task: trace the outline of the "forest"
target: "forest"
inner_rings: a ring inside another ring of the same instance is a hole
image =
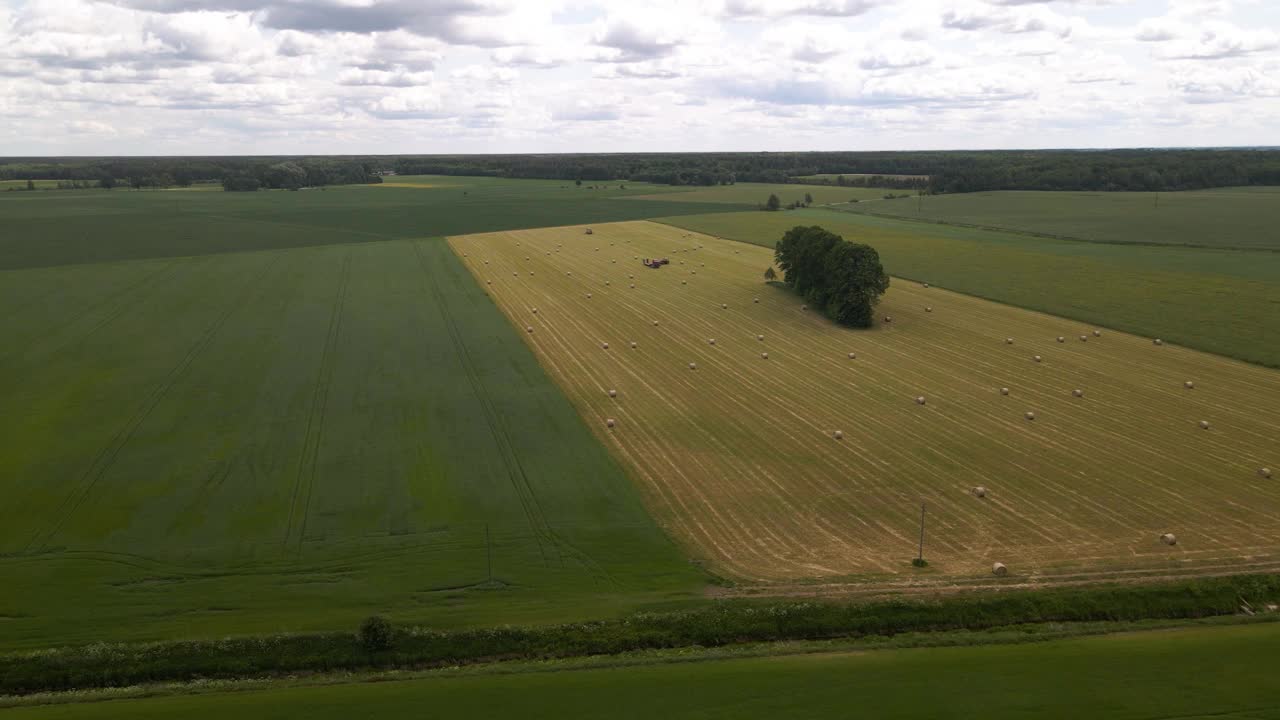
[[[417,175],[428,174],[552,179],[569,181],[624,180],[673,185],[718,185],[745,182],[787,183],[811,175],[849,175],[839,184],[917,190],[932,194],[1004,190],[1167,191],[1250,185],[1280,185],[1280,148],[1231,149],[1015,150],[983,151],[678,153],[248,157],[12,158],[0,158],[0,180],[67,180],[66,188],[81,185],[147,187],[183,186],[196,182],[222,182],[227,189],[281,188],[374,182],[384,174]]]

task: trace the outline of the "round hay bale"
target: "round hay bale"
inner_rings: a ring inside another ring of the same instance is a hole
[[[533,328],[532,326],[526,326],[526,332],[528,333],[532,333],[534,329]]]
[[[634,279],[634,275],[632,274],[628,274],[628,279]]]
[[[570,276],[572,275],[571,271],[567,271],[566,274],[566,276]]]
[[[1210,423],[1206,420],[1202,420],[1198,423],[1201,429],[1208,430],[1210,429]]]
[[[716,344],[716,340],[714,338],[710,338],[709,340],[708,338],[708,344],[713,346]]]
[[[611,259],[611,264],[616,264],[616,259],[612,260]]]
[[[1100,330],[1095,329],[1092,334],[1096,337],[1100,337],[1102,333]]]
[[[753,303],[759,303],[759,301],[758,296],[757,298],[753,298]]]
[[[727,309],[727,304],[723,304],[722,302],[721,306],[722,310]]]
[[[763,341],[764,339],[764,335],[760,334],[757,335],[757,340],[759,341]]]
[[[1072,393],[1074,397],[1081,398],[1084,396],[1084,391],[1080,389],[1073,389]]]
[[[525,257],[526,261],[530,261],[532,259],[528,256]]]
[[[856,353],[850,351],[847,355],[848,359],[852,360],[857,358],[856,357]]]
[[[1079,340],[1082,342],[1087,342],[1088,338],[1088,336],[1083,334],[1079,336]]]
[[[801,309],[803,310],[801,311],[807,311],[807,305],[802,305]]]
[[[1000,390],[1001,394],[1005,396],[1009,395],[1010,391],[1008,387],[1001,387]]]
[[[529,271],[529,275],[532,276],[534,275],[534,273],[533,271]]]
[[[1033,411],[1027,411],[1025,414],[1025,418],[1029,421],[1034,421],[1036,416]]]
[[[630,289],[634,289],[636,287],[634,283],[631,283],[629,286]]]
[[[1043,361],[1042,360],[1042,356],[1038,355],[1034,355],[1034,361],[1038,363]]]
[[[1003,563],[995,562],[992,567],[992,574],[998,577],[1004,577],[1008,575],[1008,569]]]
[[[696,271],[691,269],[690,274],[696,274]]]
[[[607,280],[606,280],[604,284],[607,286],[610,286],[611,284],[611,282]]]
[[[761,354],[761,358],[767,360],[769,356],[770,355],[766,352],[762,352]]]
[[[518,272],[513,272],[513,277],[518,277]]]
[[[587,293],[586,296],[587,299],[591,299],[593,296],[593,294],[591,293]]]
[[[1014,339],[1011,337],[1007,337],[1005,343],[1006,341],[1006,344],[1010,345],[1014,344]]]
[[[634,341],[632,341],[631,343],[630,341],[630,346],[633,350],[634,349],[638,347],[638,343]]]
[[[1184,388],[1190,390],[1190,389],[1194,389],[1194,382],[1189,380],[1184,382]]]
[[[697,364],[692,362],[688,364],[689,369],[692,370],[697,370]]]
[[[655,321],[652,321],[653,326],[657,326],[659,325],[659,321],[657,320],[653,320]]]
[[[1258,470],[1258,474],[1263,478],[1268,479],[1272,477],[1272,472],[1268,467],[1263,467]]]
[[[601,343],[602,349],[608,350],[609,348],[609,344],[610,343],[606,342]]]
[[[488,285],[492,285],[492,281],[491,280],[487,280],[486,283]]]
[[[683,285],[687,285],[687,281],[682,280],[681,283]]]
[[[926,405],[926,398],[923,396],[919,396],[915,398],[915,402],[919,405]]]
[[[892,316],[885,316],[884,321],[886,323],[891,323],[893,319]]]
[[[985,498],[988,489],[983,486],[975,486],[971,491],[974,496],[980,498]]]
[[[925,310],[927,313],[931,313],[933,309],[931,306],[926,306]]]
[[[617,394],[617,393],[616,389],[610,389],[608,392],[609,397],[614,398],[616,398]]]
[[[616,423],[615,419],[609,417],[606,421],[607,427],[611,428],[615,428]]]
[[[1153,341],[1153,345],[1159,346],[1163,345],[1163,340],[1158,338]]]
[[[490,264],[489,263],[489,261],[485,260],[484,263],[486,265]]]
[[[1160,540],[1164,545],[1172,546],[1177,544],[1177,539],[1175,535],[1171,533],[1165,533],[1160,536]]]
[[[1066,338],[1062,336],[1058,336],[1057,338],[1057,342],[1060,343],[1064,343]]]
[[[924,284],[923,282],[923,287],[927,289],[928,288],[930,287],[930,284],[926,282]]]
[[[833,435],[834,439],[838,440],[842,440],[844,436],[842,431],[838,430],[834,430]]]
[[[537,314],[538,312],[537,308],[535,307],[531,309],[531,311],[533,314]]]

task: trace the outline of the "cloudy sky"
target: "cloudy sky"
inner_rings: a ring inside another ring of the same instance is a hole
[[[876,149],[1280,144],[1280,0],[633,0],[0,0],[0,155],[528,152],[694,150]]]

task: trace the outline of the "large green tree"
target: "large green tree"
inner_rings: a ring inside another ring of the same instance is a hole
[[[874,248],[867,245],[848,242],[838,235],[818,226],[798,226],[786,232],[776,246],[775,257],[784,274],[784,281],[811,304],[820,309],[829,317],[840,324],[864,327],[872,325],[874,307],[888,287],[889,279]]]

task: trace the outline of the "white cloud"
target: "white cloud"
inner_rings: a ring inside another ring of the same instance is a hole
[[[428,152],[901,147],[1270,143],[1280,116],[1280,3],[1251,0],[660,0],[630,3],[593,0],[0,0],[0,154],[112,152]]]

